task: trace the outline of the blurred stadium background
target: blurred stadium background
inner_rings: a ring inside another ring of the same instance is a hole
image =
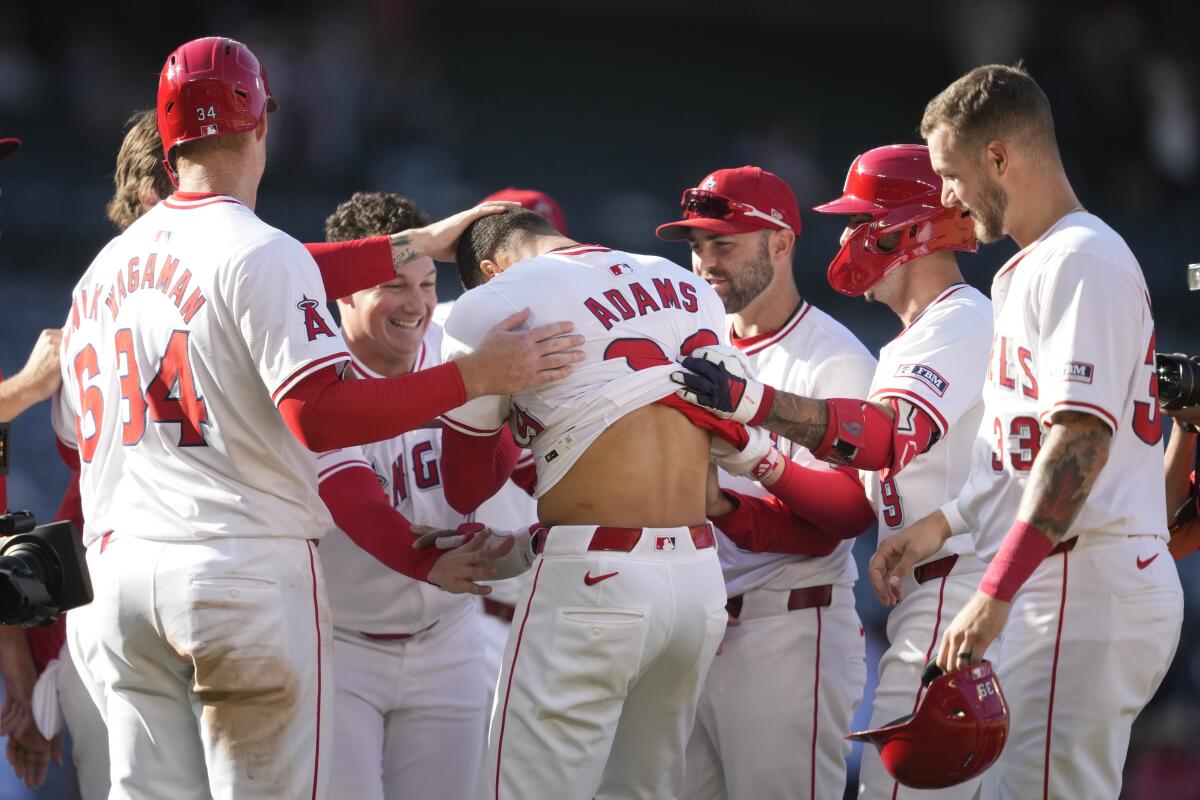
[[[677,216],[680,193],[715,168],[753,163],[788,179],[804,208],[837,195],[851,158],[874,145],[915,140],[923,103],[957,76],[978,63],[1025,61],[1051,98],[1067,170],[1083,202],[1127,237],[1151,285],[1162,351],[1200,352],[1195,330],[1200,298],[1185,291],[1184,266],[1200,257],[1193,235],[1200,213],[1200,63],[1194,40],[1200,5],[1170,2],[991,0],[821,3],[798,0],[426,0],[347,0],[334,4],[257,0],[237,3],[65,5],[0,1],[0,134],[23,137],[24,149],[0,165],[1,371],[19,370],[40,328],[62,324],[71,284],[113,232],[103,216],[124,121],[136,110],[153,106],[161,62],[174,46],[198,35],[225,34],[248,43],[266,64],[281,110],[272,117],[269,163],[257,208],[262,218],[306,241],[321,239],[323,218],[355,189],[386,190],[409,195],[436,216],[455,211],[506,185],[541,188],[560,200],[573,238],[688,261],[687,248],[655,240],[654,225]],[[1170,675],[1135,727],[1124,798],[1200,798],[1200,652],[1194,632],[1200,611],[1200,556],[1180,563],[1189,602],[1182,642]],[[877,349],[898,331],[891,311],[834,295],[823,277],[841,229],[837,222],[806,212],[795,268],[802,292]],[[15,422],[10,502],[50,519],[67,477],[54,452],[46,405]],[[986,292],[994,269],[1016,249],[1007,242],[962,259],[965,275]],[[860,584],[860,609],[877,659],[883,634],[883,610]],[[452,267],[439,283],[443,300],[459,291]],[[859,542],[860,565],[874,549],[870,534]],[[69,797],[61,784],[44,789],[42,797]],[[0,797],[23,797],[18,788],[0,788]]]

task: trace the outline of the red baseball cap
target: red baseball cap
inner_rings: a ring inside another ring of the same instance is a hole
[[[688,230],[694,228],[720,234],[740,234],[762,230],[787,229],[800,236],[801,220],[797,201],[789,186],[775,174],[754,166],[745,166],[740,168],[717,170],[703,179],[697,187],[685,190],[681,202],[684,219],[659,226],[656,230],[657,237],[670,242],[688,237]]]
[[[485,198],[480,202],[501,201],[507,201],[519,203],[523,208],[533,211],[548,221],[555,229],[564,234],[567,232],[565,218],[557,201],[549,195],[537,190],[508,187],[492,194]]]
[[[18,149],[21,145],[21,140],[16,138],[0,138],[0,159],[1,159],[9,155]]]

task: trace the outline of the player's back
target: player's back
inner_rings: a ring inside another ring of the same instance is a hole
[[[520,393],[485,414],[472,414],[468,406],[447,415],[447,422],[461,430],[496,429],[507,416],[518,442],[532,449],[538,469],[539,517],[545,522],[639,526],[694,524],[703,518],[704,472],[707,468],[708,436],[675,410],[650,404],[672,394],[675,387],[669,378],[677,355],[722,341],[723,308],[719,299],[707,284],[668,260],[579,245],[519,263],[458,300],[446,328],[452,338],[474,347],[487,329],[506,316],[525,307],[531,308],[530,327],[561,320],[573,321],[576,333],[584,336],[584,361],[576,365],[568,378]]]
[[[81,485],[87,520],[86,542],[108,530],[155,539],[195,539],[216,536],[281,536],[316,539],[333,525],[317,493],[312,455],[291,435],[274,405],[279,396],[310,371],[346,357],[344,343],[323,317],[324,294],[316,268],[300,244],[259,220],[249,208],[230,197],[175,195],[155,207],[102,250],[76,287],[64,337],[63,367],[68,419],[59,428],[63,438],[76,441],[83,466]]]

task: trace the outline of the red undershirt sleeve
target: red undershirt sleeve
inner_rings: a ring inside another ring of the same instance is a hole
[[[317,263],[328,298],[334,300],[391,280],[396,274],[392,259],[390,239],[387,235],[370,238],[331,243],[307,243],[303,245]]]
[[[474,436],[463,433],[447,425],[442,432],[442,450],[441,463],[446,502],[458,513],[471,514],[485,501],[496,494],[513,473],[513,469],[521,451],[513,440],[510,430],[506,427],[489,436]]]
[[[866,497],[856,472],[848,467],[814,468],[802,466],[788,459],[781,477],[774,485],[765,488],[784,503],[797,516],[813,524],[824,531],[840,538],[854,538],[869,529],[875,521],[875,513]]]
[[[320,452],[385,440],[434,421],[440,415],[465,403],[467,399],[460,372],[452,361],[426,370],[388,378],[342,380],[334,366],[324,368],[306,377],[289,390],[278,402],[280,413],[291,431],[311,451]]]
[[[758,498],[728,490],[722,490],[738,507],[728,515],[710,518],[730,540],[742,549],[754,552],[764,552],[814,556],[824,556],[833,552],[842,539],[793,514],[781,500],[772,496]]]
[[[319,491],[336,524],[355,544],[392,570],[421,581],[427,581],[429,572],[438,559],[448,551],[432,548],[425,550],[414,550],[412,545],[416,538],[407,519],[389,503],[372,471],[362,466],[336,471],[320,483]]]

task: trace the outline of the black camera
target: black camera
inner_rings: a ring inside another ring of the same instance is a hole
[[[0,624],[49,625],[64,611],[90,603],[93,595],[81,540],[72,521],[64,521],[38,526],[32,514],[24,511],[0,515],[0,582]]]
[[[1173,410],[1200,405],[1200,357],[1171,354],[1156,354],[1156,372],[1160,406],[1166,410]]]

